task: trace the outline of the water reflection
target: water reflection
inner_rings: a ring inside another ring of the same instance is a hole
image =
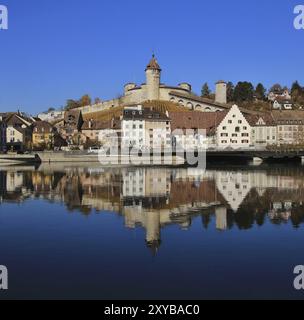
[[[304,170],[301,166],[294,167],[235,168],[228,171],[222,168],[208,170],[159,168],[113,168],[103,169],[99,167],[81,168],[70,165],[61,165],[55,166],[43,165],[37,169],[30,167],[12,167],[2,168],[0,172],[0,199],[1,203],[11,202],[20,203],[29,199],[38,199],[64,203],[69,212],[79,212],[84,215],[107,212],[121,215],[127,228],[143,227],[146,232],[146,243],[155,253],[161,244],[161,230],[169,225],[179,225],[182,230],[190,229],[193,218],[202,217],[202,228],[215,228],[221,231],[229,230],[236,227],[240,229],[249,229],[256,225],[262,226],[269,219],[273,224],[292,223],[297,229],[304,220],[303,200],[304,196]]]

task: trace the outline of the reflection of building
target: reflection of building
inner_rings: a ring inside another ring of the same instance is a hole
[[[225,207],[219,207],[215,209],[216,223],[216,228],[219,230],[226,230],[227,228],[227,208]]]
[[[145,231],[145,239],[148,247],[156,252],[161,243],[161,235],[167,225],[178,225],[181,229],[188,230],[196,217],[202,217],[204,227],[208,228],[214,220],[216,229],[223,231],[228,230],[234,225],[240,228],[251,228],[255,221],[262,225],[267,215],[274,224],[290,220],[297,226],[304,221],[304,172],[302,168],[296,170],[288,169],[251,170],[234,170],[230,171],[187,169],[151,168],[138,168],[94,169],[74,167],[65,164],[55,169],[50,166],[42,166],[41,170],[14,168],[4,171],[0,171],[0,196],[1,202],[20,202],[30,198],[34,198],[65,203],[69,212],[76,211],[86,215],[106,211],[121,215],[125,222],[125,226],[129,228],[142,227]]]

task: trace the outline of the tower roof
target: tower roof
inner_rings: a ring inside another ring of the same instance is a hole
[[[154,54],[153,54],[152,58],[146,68],[146,70],[156,70],[161,71],[161,69]]]

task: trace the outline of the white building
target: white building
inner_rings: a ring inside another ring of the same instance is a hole
[[[54,122],[59,121],[64,119],[64,116],[65,112],[63,111],[54,111],[56,110],[48,112],[47,112],[39,114],[38,117],[40,120],[48,122]]]
[[[217,144],[218,148],[224,149],[228,148],[237,149],[247,149],[252,145],[251,136],[251,131],[252,129],[245,116],[240,110],[237,105],[233,105],[225,117],[221,122],[217,128],[217,133],[216,131],[217,139]]]
[[[251,135],[251,144],[257,148],[261,147],[264,148],[267,146],[277,144],[277,127],[276,123],[273,118],[271,114],[265,114],[261,115],[253,115],[245,116],[252,128]]]
[[[168,116],[159,112],[144,108],[140,104],[139,106],[127,107],[124,110],[122,124],[122,136],[121,138],[123,147],[135,147],[139,149],[167,147],[171,145],[171,133],[170,120]]]

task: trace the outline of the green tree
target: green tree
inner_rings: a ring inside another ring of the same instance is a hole
[[[233,102],[234,100],[234,89],[235,91],[234,84],[232,82],[228,82],[227,85],[227,102]]]
[[[263,100],[263,102],[266,98],[266,88],[262,85],[264,84],[259,83],[256,87],[255,92],[255,94],[258,100]]]
[[[234,93],[234,101],[239,103],[242,102],[252,102],[254,99],[254,88],[252,84],[253,83],[248,82],[244,81],[246,82],[238,82],[238,83],[235,88]]]
[[[208,83],[205,83],[202,88],[201,92],[201,96],[205,98],[209,98],[211,93],[210,89],[209,88]]]
[[[278,84],[274,84],[270,89],[270,92],[277,93],[279,93],[283,90],[281,85],[277,83]]]
[[[291,91],[291,95],[295,94],[293,93],[297,93],[297,94],[302,92],[303,94],[304,92],[304,88],[301,87],[298,81],[296,81],[292,84]]]

